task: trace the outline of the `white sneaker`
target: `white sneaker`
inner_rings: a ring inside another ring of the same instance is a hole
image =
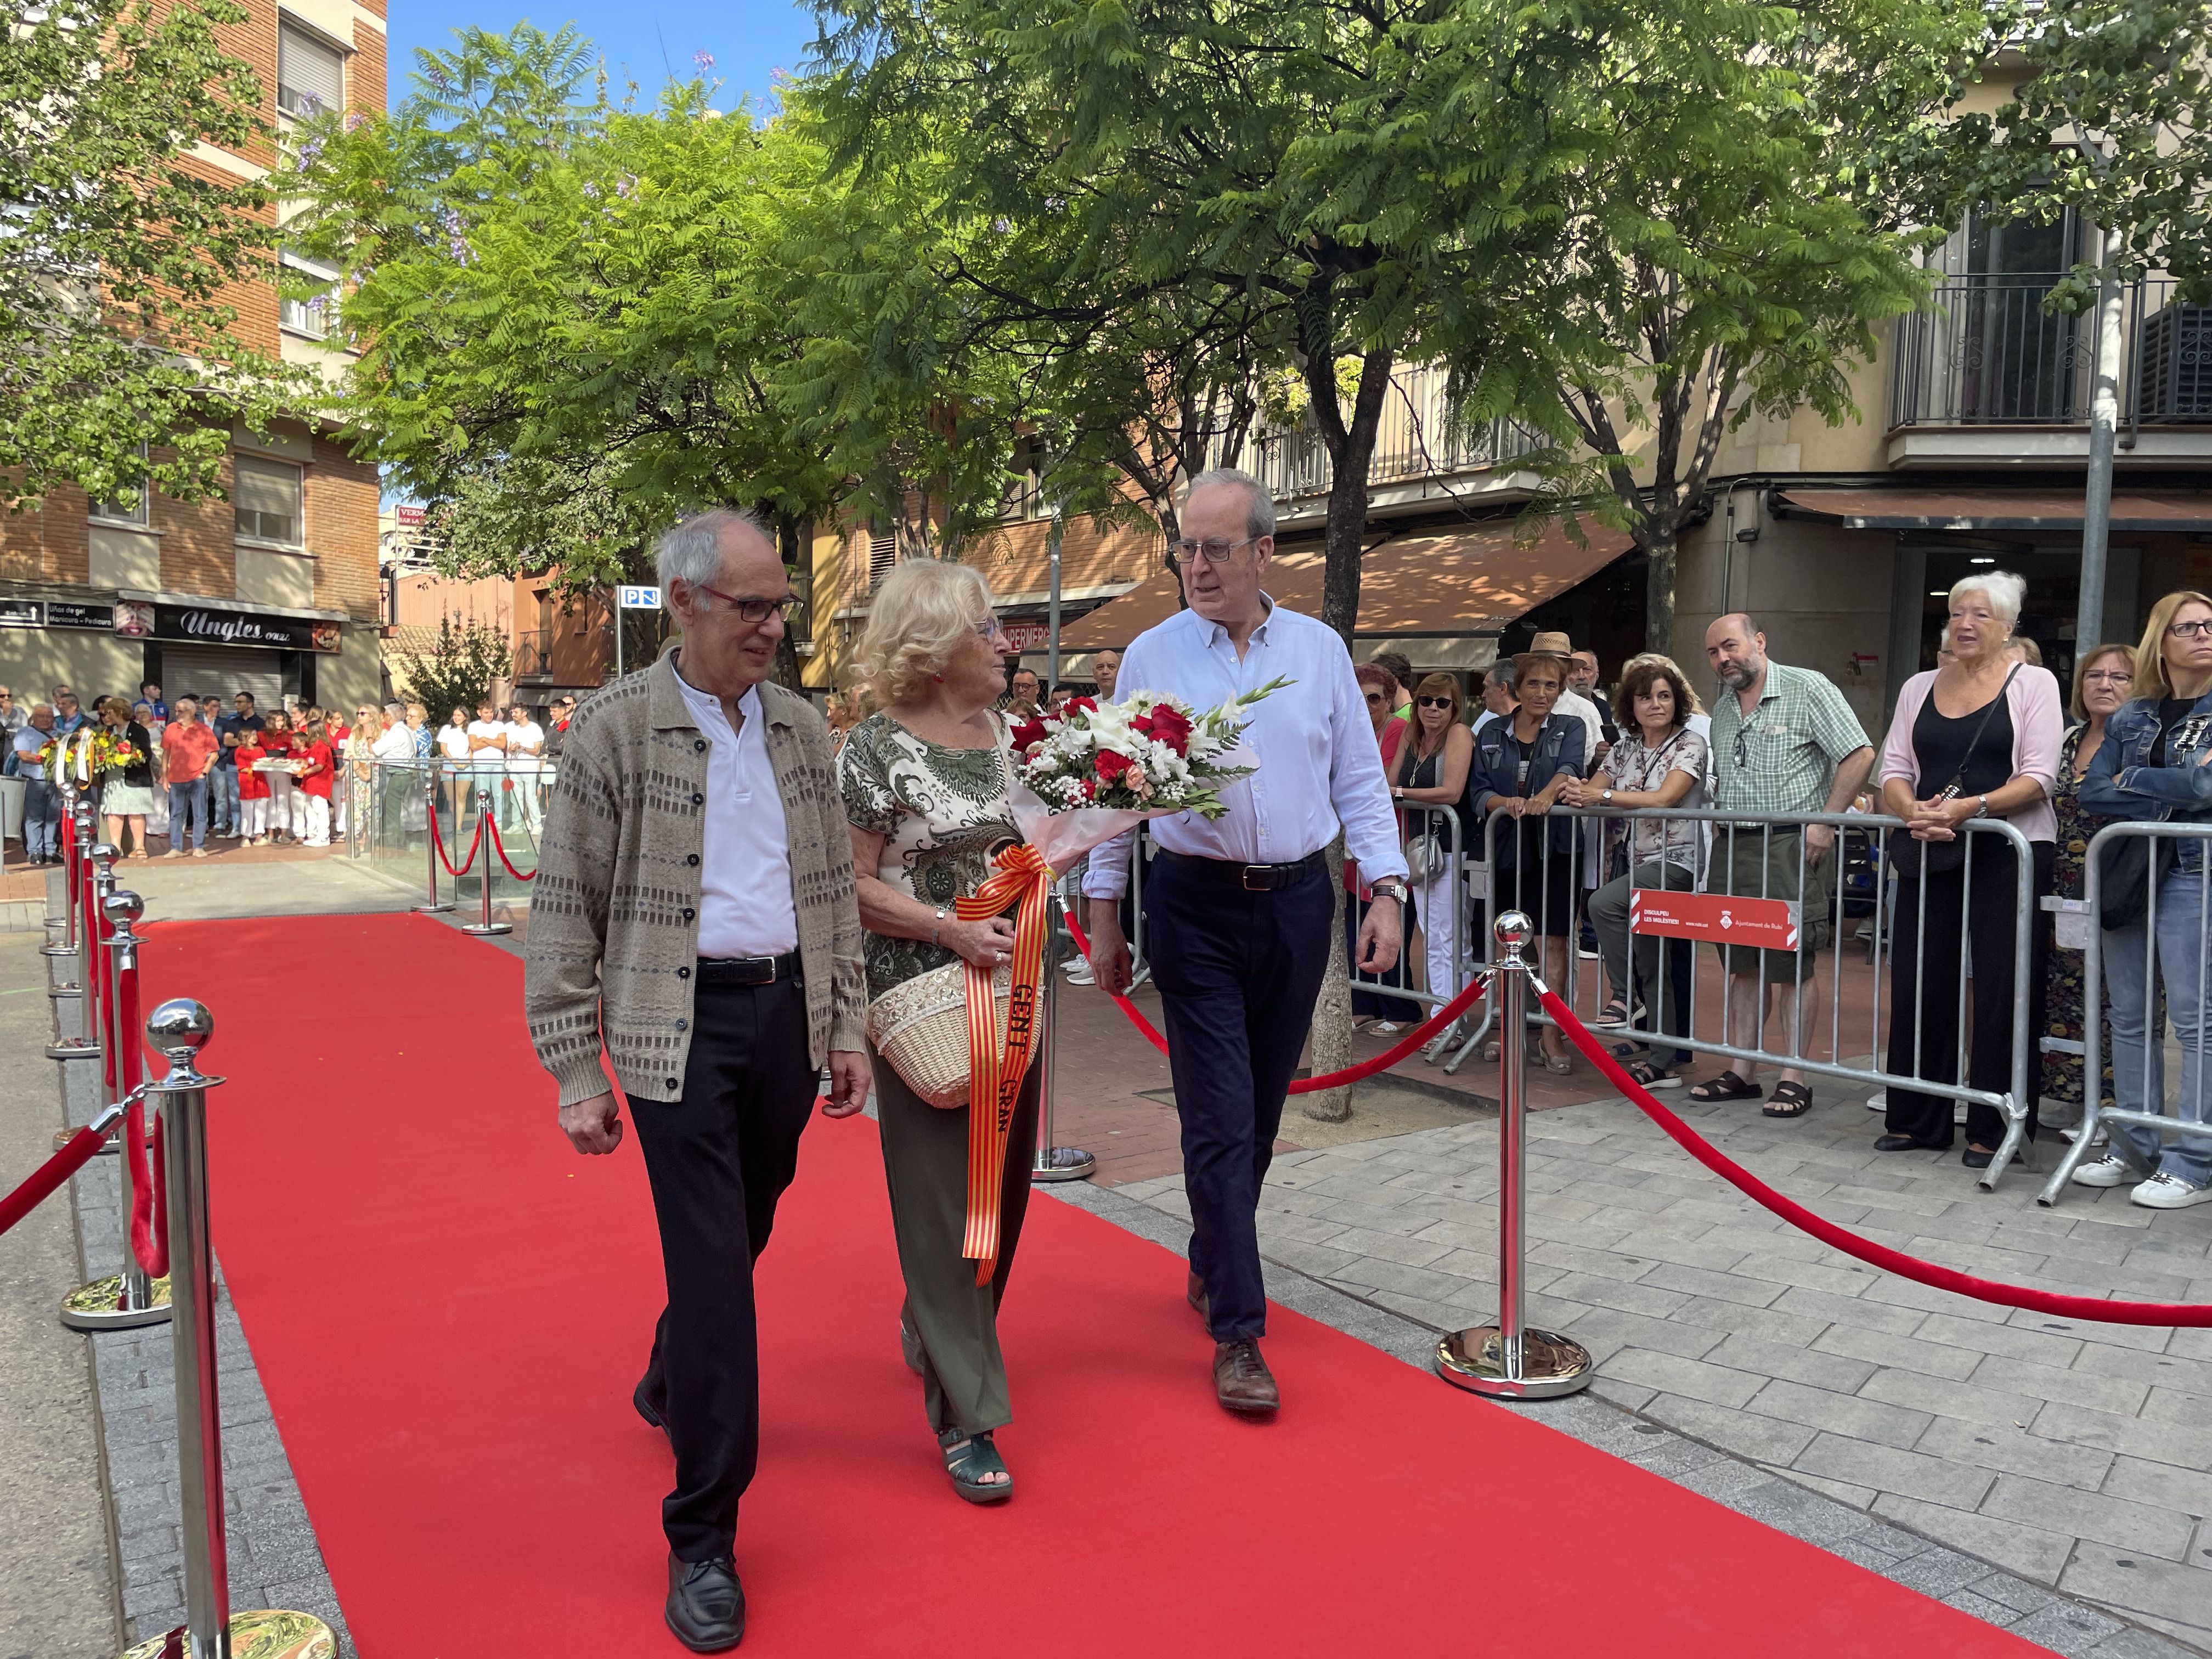
[[[1886,1112],[1887,1105],[1887,1090],[1876,1091],[1869,1097],[1865,1103],[1866,1107],[1869,1111]]]
[[[2174,1176],[2162,1172],[2136,1186],[2130,1194],[2130,1201],[2142,1206],[2157,1209],[2181,1209],[2212,1200],[2212,1187],[2197,1188]]]
[[[2076,1168],[2072,1176],[2073,1183],[2092,1188],[2110,1188],[2137,1182],[2142,1179],[2139,1172],[2123,1158],[2116,1155],[2109,1155],[2093,1163],[2085,1164]]]
[[[1072,985],[1087,987],[1096,983],[1093,974],[1085,958],[1073,958],[1064,967],[1065,976]]]
[[[1379,1019],[1370,1024],[1365,1029],[1369,1035],[1378,1036],[1396,1036],[1407,1028],[1393,1021]]]
[[[2061,1129],[2059,1133],[2063,1139],[2070,1143],[2080,1139],[2083,1130],[2078,1126]],[[2109,1131],[2100,1126],[2090,1142],[2093,1146],[2109,1145]]]

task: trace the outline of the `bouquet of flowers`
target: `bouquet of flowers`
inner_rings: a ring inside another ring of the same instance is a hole
[[[93,738],[93,767],[97,773],[121,772],[143,760],[143,753],[124,732],[102,727]]]
[[[1121,702],[1101,705],[1087,696],[1070,700],[1058,715],[1041,714],[1017,725],[1012,732],[1018,783],[1012,803],[1017,823],[1053,869],[1065,870],[1081,854],[1147,818],[1189,811],[1212,820],[1226,811],[1220,788],[1256,770],[1239,744],[1253,706],[1291,682],[1279,678],[1200,715],[1170,694],[1139,690]]]

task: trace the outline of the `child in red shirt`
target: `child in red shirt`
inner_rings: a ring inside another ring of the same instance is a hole
[[[294,777],[286,771],[267,773],[272,794],[268,812],[270,841],[280,843],[298,841],[303,832],[304,811]],[[270,714],[261,738],[262,746],[270,758],[294,759],[296,741],[288,714],[280,710]]]
[[[335,758],[323,724],[315,721],[306,728],[303,744],[294,754],[304,764],[297,780],[305,811],[306,832],[303,844],[311,847],[330,846],[331,794]]]
[[[271,788],[269,774],[253,769],[255,763],[268,757],[268,750],[262,746],[262,733],[250,727],[242,730],[240,744],[233,750],[238,769],[242,845],[267,845]]]

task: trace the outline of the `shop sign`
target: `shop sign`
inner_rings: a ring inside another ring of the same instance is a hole
[[[43,626],[44,619],[43,607],[38,600],[0,599],[0,628],[33,629]]]
[[[204,607],[161,604],[152,607],[151,638],[221,646],[333,653],[340,651],[342,623]]]
[[[112,631],[116,626],[116,606],[57,600],[45,601],[45,625],[51,629],[73,629]]]
[[[1026,621],[1002,623],[1001,627],[1009,644],[1018,654],[1049,649],[1050,629],[1048,623]]]

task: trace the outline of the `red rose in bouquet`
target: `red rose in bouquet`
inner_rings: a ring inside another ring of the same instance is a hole
[[[1141,771],[1138,763],[1121,753],[1107,750],[1097,754],[1095,770],[1100,781],[1109,786],[1117,783],[1125,774]]]
[[[1089,696],[1076,696],[1067,700],[1062,706],[1062,719],[1066,718],[1078,711],[1096,711],[1097,705],[1096,699]]]
[[[1163,703],[1155,707],[1147,717],[1131,724],[1142,726],[1154,740],[1161,742],[1178,755],[1186,755],[1194,723],[1179,710],[1170,705]]]
[[[1011,741],[1017,754],[1026,754],[1032,745],[1046,742],[1048,733],[1041,717],[1032,717],[1017,724],[1012,728]]]

